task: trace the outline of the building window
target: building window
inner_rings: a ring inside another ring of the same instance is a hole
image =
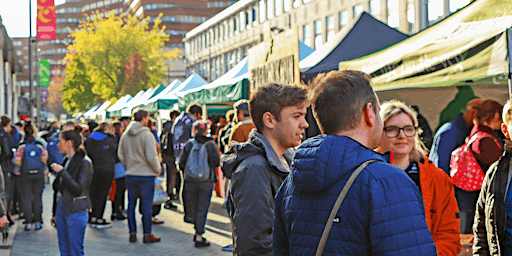
[[[275,16],[277,17],[281,15],[282,9],[282,3],[284,3],[280,0],[274,0],[275,6],[274,11],[275,9]]]
[[[387,18],[388,22],[387,22],[390,27],[397,28],[399,27],[399,12],[398,10],[399,4],[398,0],[387,0],[387,12],[388,16]]]
[[[300,0],[293,0],[293,6],[294,8],[298,8],[300,5]]]
[[[348,18],[347,11],[343,11],[339,12],[339,27],[340,29],[344,26],[348,24]]]
[[[331,15],[326,17],[326,42],[327,42],[333,38],[335,34],[334,25],[334,17]]]
[[[267,19],[269,19],[269,20],[273,18],[273,11],[272,9],[273,5],[272,0],[267,0]]]
[[[265,10],[266,10],[265,6],[265,2],[264,0],[260,0],[259,3],[259,19],[260,23],[263,23],[265,20],[265,15],[266,17],[265,12],[266,14]]]
[[[311,40],[310,29],[310,25],[308,24],[304,25],[303,26],[303,42],[307,45],[311,47]]]
[[[250,27],[250,15],[249,11],[246,11],[245,14],[245,25],[248,30]]]
[[[363,11],[363,6],[362,4],[358,4],[358,5],[353,6],[353,18],[355,18],[359,17],[359,16]]]
[[[380,0],[371,0],[369,4],[370,10],[370,14],[375,15],[381,14],[380,13]]]
[[[303,3],[306,4],[310,2],[310,0],[303,0]]]
[[[428,17],[429,25],[430,25],[436,22],[441,19],[442,19],[443,15],[443,0],[428,0],[427,6],[428,12]]]
[[[244,13],[243,11],[239,13],[239,20],[242,21],[246,20],[244,17],[245,11]],[[243,27],[241,23],[240,28],[241,31],[245,30],[244,29],[244,25]]]
[[[235,17],[233,20],[233,32],[236,33],[237,29],[237,20]]]
[[[253,7],[252,12],[252,20],[253,24],[257,24],[257,14],[256,7]]]
[[[452,13],[464,7],[470,3],[472,1],[470,0],[450,0],[449,5],[450,13]]]
[[[322,38],[321,21],[319,20],[315,21],[314,22],[314,35],[315,45],[315,49],[319,49],[320,46],[321,48],[322,42]]]
[[[291,9],[291,0],[283,0],[283,8],[284,12],[289,12]]]
[[[415,6],[413,1],[412,0],[408,0],[407,7],[407,14],[408,28],[408,32],[411,33],[413,32],[415,21]]]

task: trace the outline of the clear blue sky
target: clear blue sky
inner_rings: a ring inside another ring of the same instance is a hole
[[[29,33],[29,11],[28,13],[29,5],[29,0],[0,0],[0,16],[9,36],[12,37],[28,37]],[[36,36],[36,26],[37,4],[37,0],[32,0],[32,36]],[[58,5],[63,4],[66,0],[54,0],[55,4]]]

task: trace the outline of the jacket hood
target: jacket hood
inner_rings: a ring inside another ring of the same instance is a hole
[[[243,143],[232,142],[232,147],[227,153],[221,156],[222,169],[228,173],[233,173],[238,165],[244,160],[254,155],[258,154],[263,156],[267,159],[268,163],[276,168],[278,172],[284,176],[289,174],[289,170],[282,165],[281,161],[266,138],[254,129],[250,132],[248,141]],[[290,164],[294,154],[292,150],[288,149],[283,156],[289,164]]]
[[[127,128],[129,137],[130,136],[136,136],[141,133],[145,131],[149,131],[149,128],[143,125],[139,122],[132,122]]]
[[[90,138],[97,141],[100,141],[107,138],[108,136],[105,134],[99,131],[93,131],[95,132],[91,133]]]
[[[200,134],[196,134],[196,136],[194,138],[198,143],[203,144],[209,141],[213,141],[213,138],[205,136]]]
[[[298,191],[316,192],[324,190],[328,188],[342,179],[346,178],[361,164],[369,160],[376,160],[386,162],[385,157],[364,146],[358,142],[346,136],[322,135],[307,139],[297,150],[291,170],[291,181]]]

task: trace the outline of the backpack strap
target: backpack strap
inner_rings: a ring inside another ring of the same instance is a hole
[[[323,253],[334,219],[342,203],[353,183],[358,176],[367,165],[373,162],[375,162],[378,160],[368,160],[360,165],[356,170],[352,173],[347,182],[344,186],[337,199],[331,212],[326,225],[323,232],[315,256],[321,256]]]

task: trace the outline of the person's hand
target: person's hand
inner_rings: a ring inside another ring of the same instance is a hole
[[[55,173],[59,173],[63,168],[63,166],[56,163],[51,164],[50,166],[53,170]]]
[[[7,220],[7,215],[5,215],[1,217],[0,220],[0,227],[4,227],[5,225],[9,223],[8,218]]]

